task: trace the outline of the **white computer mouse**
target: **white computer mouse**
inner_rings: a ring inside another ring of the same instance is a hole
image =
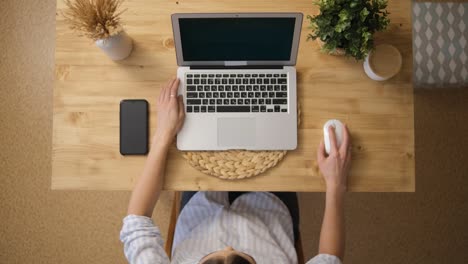
[[[330,126],[334,127],[337,144],[337,148],[341,147],[343,136],[343,129],[344,125],[339,120],[333,119],[332,120],[328,120],[324,125],[323,129],[324,135],[324,140],[326,153],[329,154],[330,152],[331,145],[330,143],[330,139],[328,129],[329,125]]]

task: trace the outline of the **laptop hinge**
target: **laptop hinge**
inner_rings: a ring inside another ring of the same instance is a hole
[[[238,65],[229,66],[219,65],[201,65],[197,66],[193,65],[189,67],[191,68],[189,69],[197,69],[195,70],[204,69],[246,69],[244,70],[251,69],[282,69],[285,67],[281,65],[242,65],[244,66]]]

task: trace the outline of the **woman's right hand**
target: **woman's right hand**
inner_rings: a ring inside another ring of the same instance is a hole
[[[317,155],[318,165],[326,183],[327,191],[334,191],[345,192],[347,187],[347,176],[348,176],[351,158],[351,148],[349,131],[346,125],[344,125],[343,134],[343,141],[339,149],[338,148],[334,129],[331,125],[329,128],[330,144],[330,153],[327,157],[323,140],[322,140],[318,148]]]

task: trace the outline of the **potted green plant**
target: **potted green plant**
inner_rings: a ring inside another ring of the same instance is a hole
[[[318,40],[321,45],[323,51],[330,54],[351,56],[359,60],[364,59],[372,49],[374,45],[373,36],[375,32],[385,30],[390,22],[387,16],[389,14],[386,10],[387,4],[387,0],[318,0],[314,3],[319,6],[320,14],[313,16],[306,16],[310,21],[312,32],[307,39]]]

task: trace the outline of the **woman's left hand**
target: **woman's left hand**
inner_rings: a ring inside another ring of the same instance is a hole
[[[171,143],[178,132],[179,132],[183,125],[185,114],[184,105],[182,95],[178,96],[179,79],[175,78],[164,85],[161,90],[158,100],[157,109],[157,125],[156,132],[154,136],[154,143],[164,145],[162,146],[167,146]]]

